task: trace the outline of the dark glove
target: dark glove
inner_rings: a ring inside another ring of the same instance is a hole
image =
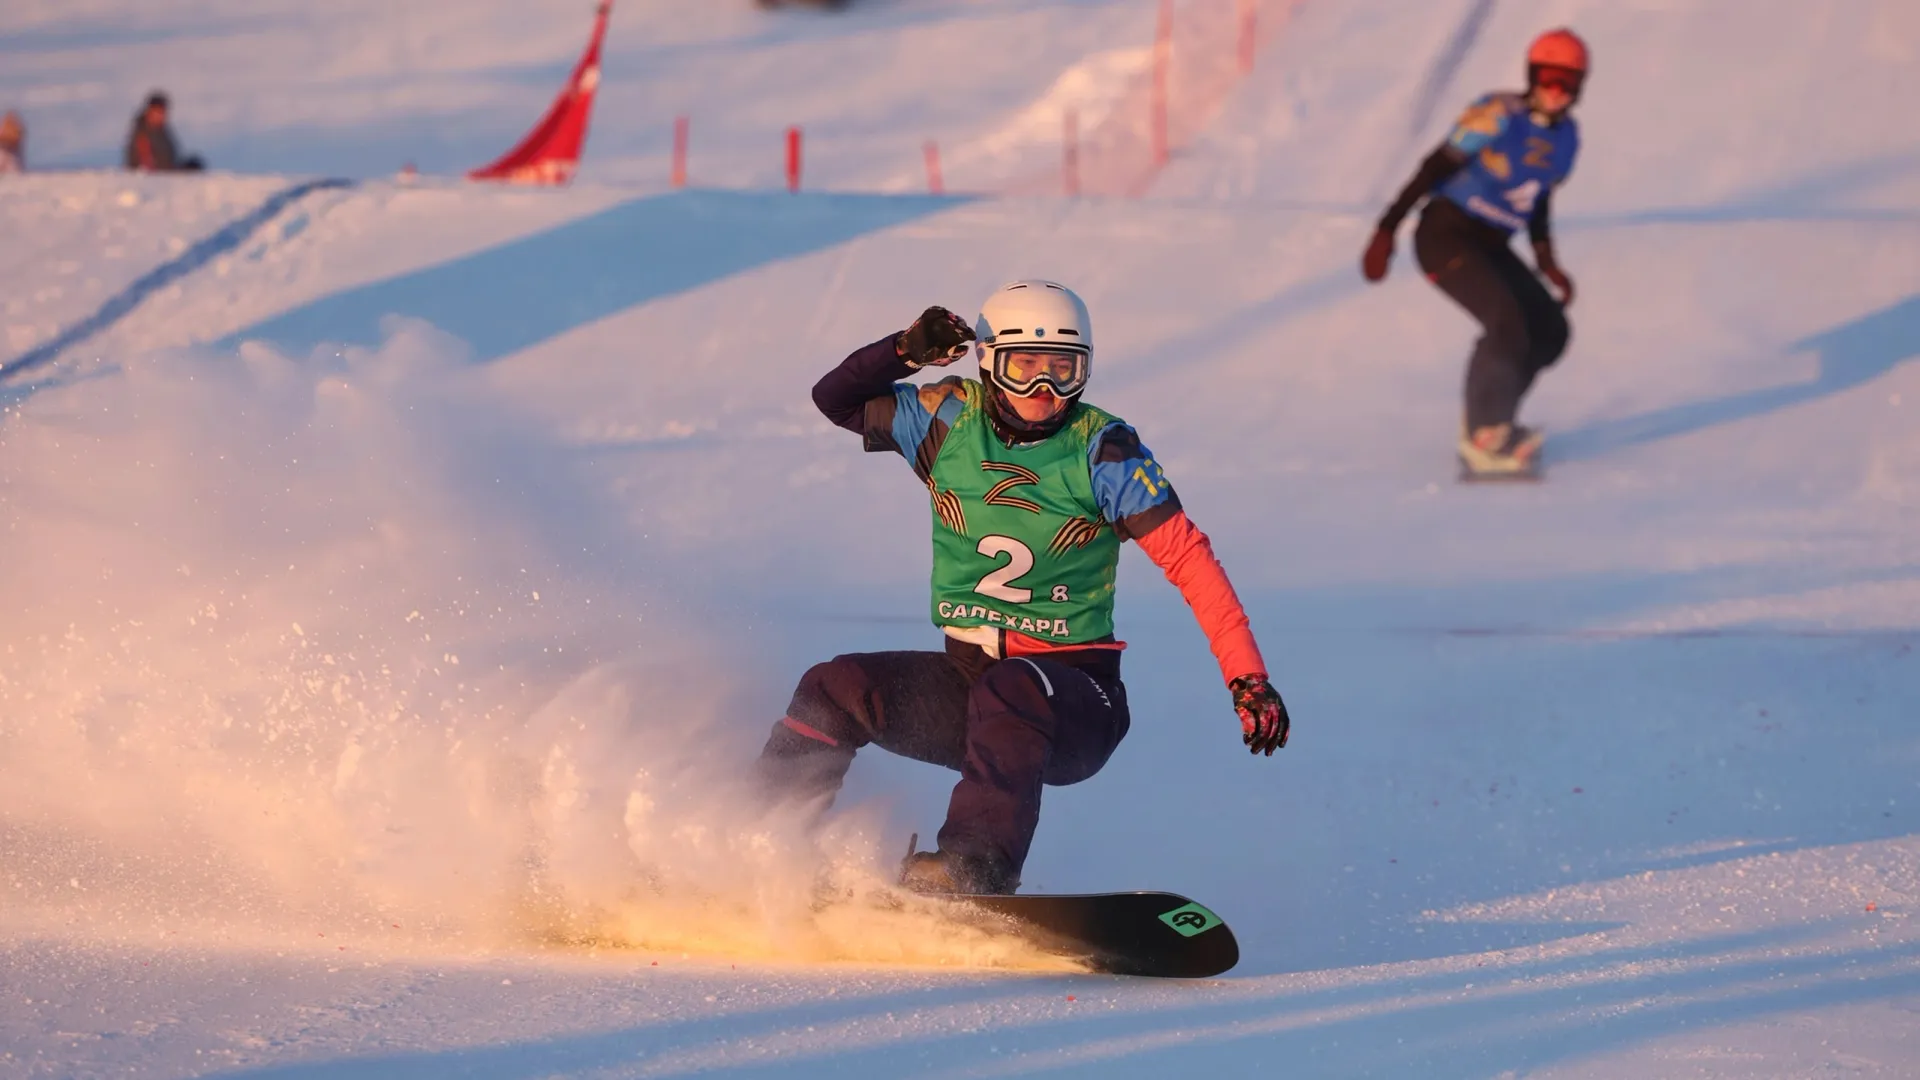
[[[1392,230],[1382,228],[1376,231],[1365,252],[1362,262],[1362,269],[1364,277],[1371,282],[1381,281],[1387,276],[1391,260],[1394,253],[1394,236]]]
[[[1256,674],[1239,677],[1229,683],[1235,709],[1243,724],[1243,740],[1253,754],[1271,756],[1274,751],[1286,745],[1290,729],[1290,719],[1284,702],[1265,676]]]
[[[1574,300],[1575,290],[1573,281],[1559,265],[1551,248],[1544,245],[1535,245],[1536,262],[1539,272],[1559,293],[1559,300],[1563,308],[1570,308]]]
[[[946,366],[966,356],[970,350],[969,343],[975,341],[975,333],[964,319],[942,307],[934,306],[926,309],[896,341],[896,351],[914,368],[929,366]]]

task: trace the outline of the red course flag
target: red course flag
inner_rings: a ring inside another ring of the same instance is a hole
[[[468,173],[469,179],[502,181],[516,184],[557,185],[569,182],[577,168],[600,75],[600,55],[612,1],[604,0],[598,5],[592,36],[568,82],[545,115],[520,143],[497,161]]]

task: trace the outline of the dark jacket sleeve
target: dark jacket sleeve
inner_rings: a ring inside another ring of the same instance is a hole
[[[1545,249],[1550,255],[1552,248],[1550,217],[1551,189],[1540,192],[1529,218],[1529,236],[1535,249]]]
[[[1444,141],[1423,162],[1412,178],[1379,220],[1378,227],[1387,232],[1395,231],[1417,203],[1460,170],[1466,163],[1465,155]]]
[[[138,115],[130,132],[125,153],[125,167],[132,170],[174,171],[179,168],[178,153],[170,126],[148,127]]]
[[[865,436],[868,432],[869,400],[884,397],[891,401],[893,384],[909,377],[914,371],[895,350],[895,334],[857,350],[819,380],[812,389],[812,398],[817,408],[835,425]]]
[[[150,133],[154,160],[153,168],[160,171],[174,171],[179,169],[180,163],[176,145],[170,125],[163,125]]]

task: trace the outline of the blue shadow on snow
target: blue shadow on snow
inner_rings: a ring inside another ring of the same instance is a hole
[[[1098,1001],[1126,984],[1099,978],[1016,978],[832,997],[761,1011],[721,1011],[604,1030],[531,1037],[491,1044],[342,1054],[327,1060],[264,1063],[216,1074],[234,1080],[313,1080],[466,1076],[502,1080],[607,1071],[735,1076],[896,1076],[924,1074],[931,1064],[981,1066],[985,1075],[1225,1076],[1229,1075],[1416,1076],[1447,1080],[1528,1073],[1560,1063],[1633,1050],[1678,1035],[1854,1005],[1894,1001],[1920,989],[1912,943],[1809,950],[1806,930],[1788,929],[1707,939],[1678,949],[1626,947],[1581,956],[1526,958],[1496,968],[1433,972],[1379,982],[1325,986],[1251,981],[1229,995],[1209,991],[1217,982],[1155,1000],[1143,995],[1038,1022],[955,1025],[899,1023],[896,1018],[964,1008],[986,1016],[1028,1008],[1071,989]],[[757,1055],[702,1061],[687,1057],[725,1043],[755,1048]],[[815,1032],[839,1027],[859,1029],[869,1036],[822,1044]]]
[[[1560,462],[1589,459],[1645,443],[1685,435],[1711,427],[1753,418],[1849,390],[1889,373],[1902,362],[1920,355],[1920,298],[1918,294],[1885,308],[1792,344],[1793,350],[1814,350],[1820,368],[1813,380],[1715,397],[1654,410],[1634,416],[1594,423],[1566,432],[1554,440],[1553,458]]]
[[[417,317],[469,343],[480,363],[508,356],[575,328],[658,298],[680,293],[765,264],[814,252],[959,205],[964,198],[698,191],[638,198],[534,235],[410,273],[335,293],[237,332],[218,344],[228,348],[246,340],[263,340],[290,354],[305,354],[322,343],[371,344],[381,340],[381,320],[394,315]]]
[[[349,181],[338,179],[313,179],[294,184],[268,197],[259,207],[220,228],[173,259],[148,272],[102,304],[93,314],[15,359],[0,364],[0,380],[45,366],[69,348],[82,344],[124,318],[150,296],[179,279],[192,273],[221,255],[238,248],[286,207],[313,191],[351,186]]]

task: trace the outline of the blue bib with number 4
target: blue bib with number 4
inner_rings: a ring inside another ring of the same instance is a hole
[[[1522,94],[1494,93],[1482,97],[1464,112],[1447,143],[1468,157],[1465,166],[1440,186],[1436,194],[1456,204],[1473,216],[1510,233],[1526,226],[1540,196],[1563,182],[1571,172],[1579,147],[1578,124],[1568,115],[1547,126],[1537,123]]]

